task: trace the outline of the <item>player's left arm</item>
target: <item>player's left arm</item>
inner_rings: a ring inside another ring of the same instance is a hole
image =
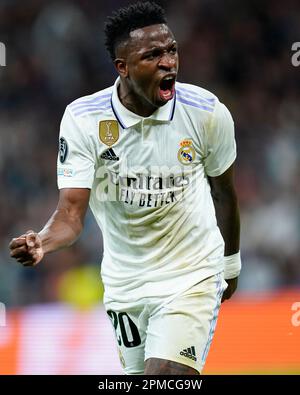
[[[228,259],[230,260],[235,257],[239,257],[240,243],[240,219],[237,195],[234,186],[234,166],[233,164],[222,174],[215,177],[208,177],[209,182],[211,187],[211,191],[216,213],[217,222],[225,243],[225,264]],[[228,287],[223,295],[222,301],[230,298],[237,288],[238,280],[238,276],[231,278],[227,278],[225,277],[227,284],[228,282]],[[226,268],[225,270],[225,276],[226,274]]]

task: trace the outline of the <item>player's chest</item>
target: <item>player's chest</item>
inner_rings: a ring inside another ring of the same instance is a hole
[[[170,124],[162,123],[154,125],[148,122],[143,122],[131,128],[119,130],[116,123],[110,126],[110,131],[106,124],[106,129],[102,128],[102,136],[99,128],[99,145],[97,150],[97,154],[99,165],[104,166],[111,170],[116,171],[121,167],[125,167],[129,169],[146,168],[155,166],[160,167],[167,167],[186,168],[198,166],[202,161],[202,154],[198,143],[197,136],[192,127],[181,125],[175,122]]]

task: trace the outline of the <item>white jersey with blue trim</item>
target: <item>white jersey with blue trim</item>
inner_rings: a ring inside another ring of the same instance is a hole
[[[208,178],[219,176],[227,170],[236,158],[236,149],[233,120],[228,110],[213,93],[196,86],[177,82],[174,98],[158,109],[149,117],[145,118],[131,112],[123,106],[118,97],[119,77],[112,87],[76,100],[67,107],[61,123],[58,163],[58,188],[91,188],[90,207],[103,234],[104,252],[101,269],[105,292],[105,301],[134,302],[146,297],[168,296],[185,290],[204,279],[223,271],[224,242],[217,224]]]

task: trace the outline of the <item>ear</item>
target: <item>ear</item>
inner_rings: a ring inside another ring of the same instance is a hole
[[[114,64],[117,71],[120,76],[126,78],[128,75],[128,69],[126,61],[124,58],[117,58],[114,60]]]

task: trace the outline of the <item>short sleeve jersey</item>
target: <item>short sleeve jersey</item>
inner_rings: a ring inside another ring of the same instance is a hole
[[[211,92],[196,86],[177,82],[175,97],[158,109],[150,117],[144,118],[131,112],[123,106],[118,97],[119,78],[113,86],[89,96],[83,97],[68,105],[61,123],[57,174],[59,188],[91,188],[90,207],[103,234],[104,252],[101,269],[106,301],[133,302],[142,298],[166,296],[182,291],[202,280],[223,270],[224,243],[217,222],[208,177],[217,177],[226,171],[236,158],[236,149],[233,120],[227,108]]]

